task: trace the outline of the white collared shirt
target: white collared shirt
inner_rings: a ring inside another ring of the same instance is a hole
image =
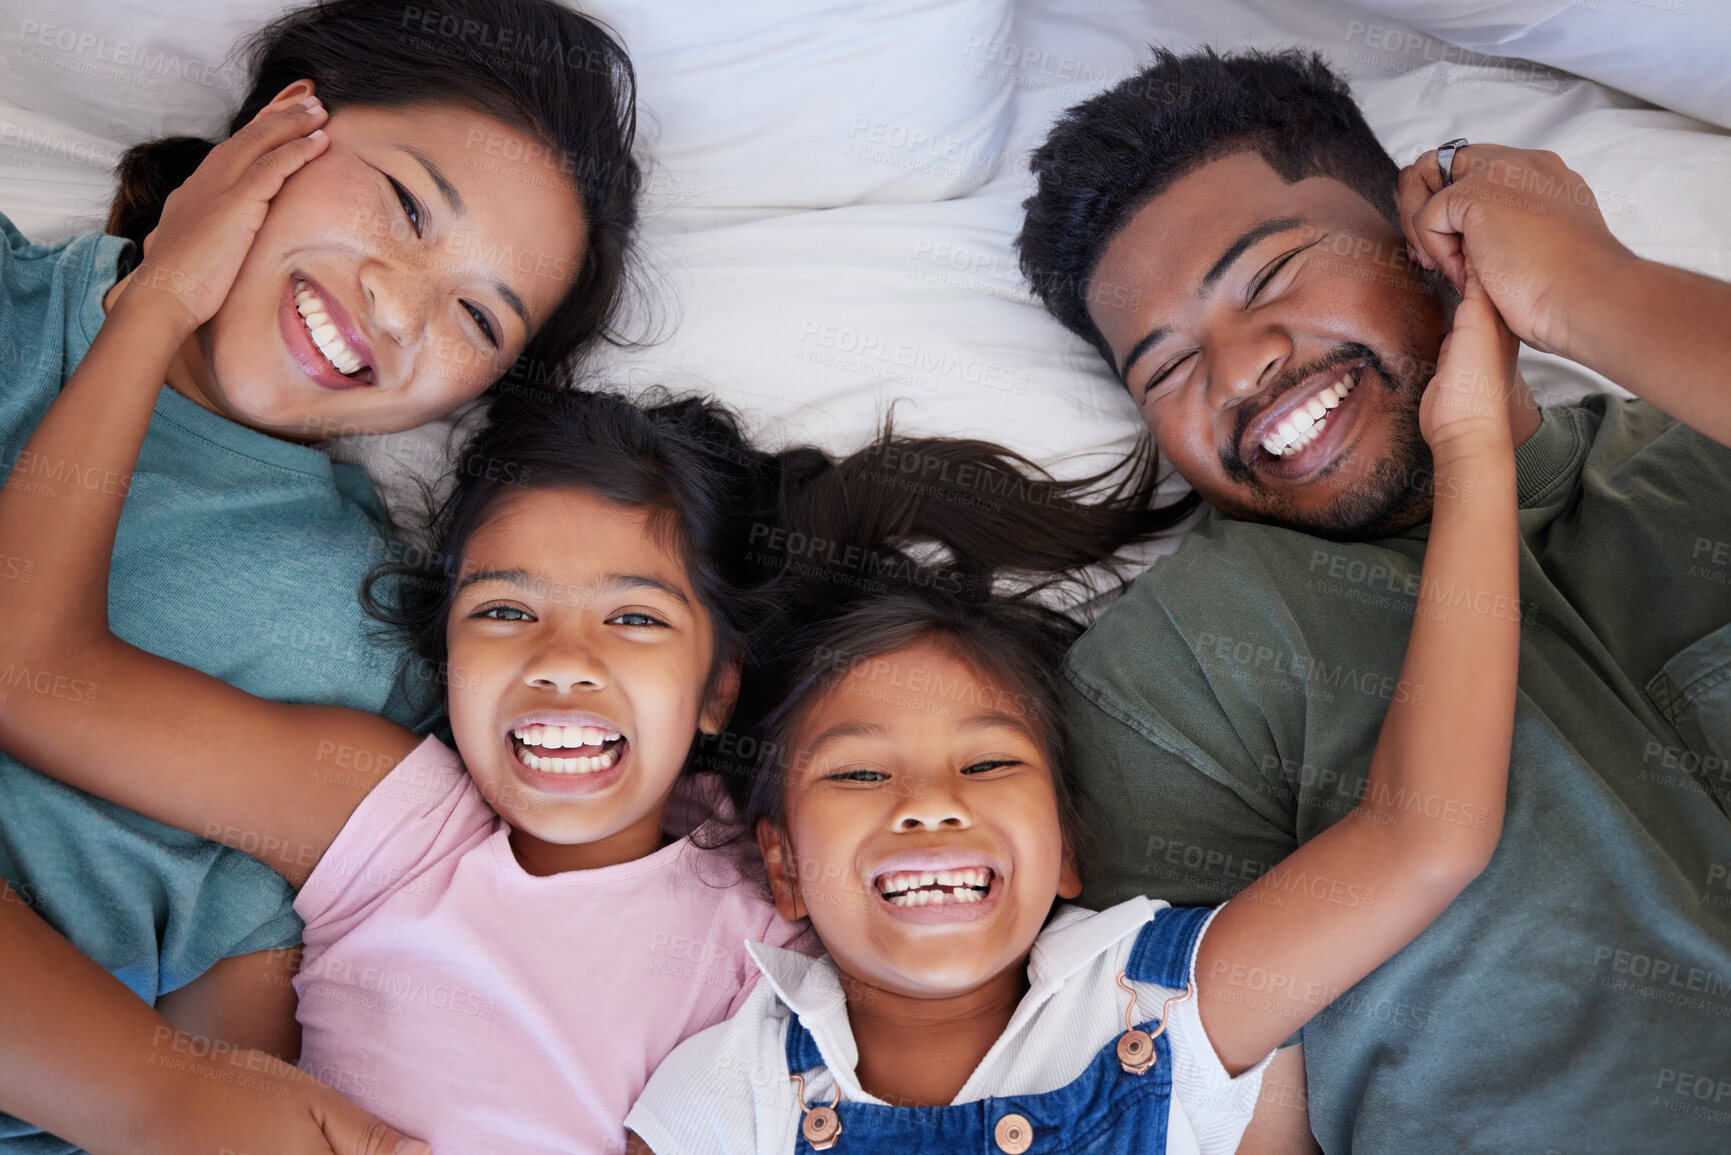
[[[882,1103],[860,1086],[856,1072],[858,1053],[834,962],[753,943],[749,948],[764,977],[735,1017],[686,1040],[658,1067],[625,1123],[659,1155],[787,1155],[794,1150],[803,1113],[786,1062],[786,1030],[796,1012],[829,1065],[806,1078],[805,1103],[829,1104],[838,1084],[844,1101]],[[1123,1032],[1128,998],[1116,984],[1141,929],[1167,903],[1138,896],[1100,913],[1064,906],[1036,940],[1028,963],[1029,989],[1001,1035],[951,1102],[1045,1093],[1067,1085],[1081,1076],[1098,1052]],[[1193,997],[1172,1004],[1167,1034],[1171,1049],[1173,1089],[1167,1149],[1171,1155],[1227,1155],[1235,1149],[1252,1115],[1267,1059],[1235,1078],[1226,1073],[1209,1043]],[[1134,982],[1138,997],[1135,1022],[1156,1019],[1167,998],[1181,991]],[[1187,969],[1194,972],[1194,948]]]

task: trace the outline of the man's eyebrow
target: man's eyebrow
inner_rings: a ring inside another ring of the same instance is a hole
[[[1204,296],[1208,294],[1235,261],[1254,244],[1271,235],[1301,227],[1303,222],[1295,218],[1273,218],[1262,222],[1249,229],[1234,242],[1204,276],[1201,283]]]
[[[1171,332],[1168,328],[1162,327],[1151,331],[1143,337],[1138,342],[1129,352],[1119,373],[1121,382],[1128,389],[1128,377],[1131,366]]]
[[[1264,220],[1248,230],[1233,242],[1201,279],[1202,296],[1208,296],[1230,267],[1251,247],[1268,236],[1302,227],[1304,222],[1296,218],[1284,217]],[[1119,373],[1120,380],[1127,388],[1130,367],[1171,332],[1165,327],[1153,330],[1140,339],[1127,354]]]
[[[461,217],[466,214],[466,205],[460,192],[443,171],[432,159],[419,150],[407,144],[398,142],[393,146],[416,160],[425,170],[428,176],[432,180],[454,216]],[[519,318],[526,330],[534,330],[528,311],[520,295],[508,284],[501,280],[495,279],[490,282],[490,286]]]

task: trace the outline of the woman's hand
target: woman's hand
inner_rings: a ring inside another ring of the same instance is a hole
[[[187,1092],[163,1108],[164,1118],[152,1137],[151,1149],[164,1152],[229,1150],[254,1155],[429,1155],[431,1148],[424,1142],[409,1138],[375,1118],[315,1078],[264,1052],[228,1049],[219,1057],[164,1056],[165,1062],[185,1062],[177,1074]]]
[[[1519,345],[1470,267],[1466,272],[1463,298],[1455,313],[1454,326],[1442,343],[1437,371],[1423,393],[1419,414],[1420,431],[1436,456],[1487,447],[1512,452],[1510,405],[1525,403],[1525,393],[1514,391],[1515,360]]]
[[[188,333],[210,319],[220,308],[263,221],[270,202],[290,175],[324,151],[329,141],[322,128],[329,115],[313,94],[312,81],[301,81],[290,87],[236,134],[216,146],[189,179],[167,197],[159,225],[144,241],[142,262],[131,276],[122,300],[136,294],[168,306],[170,315],[182,321]]]

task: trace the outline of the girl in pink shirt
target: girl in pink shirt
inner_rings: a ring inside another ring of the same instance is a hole
[[[764,482],[772,462],[749,450],[724,412],[698,399],[641,408],[612,393],[503,395],[459,463],[457,488],[439,512],[434,564],[386,566],[367,586],[374,610],[405,630],[444,685],[454,749],[360,710],[270,702],[116,640],[105,627],[106,546],[124,499],[94,491],[35,525],[0,505],[0,535],[27,556],[56,559],[58,580],[32,583],[22,612],[54,649],[35,664],[90,672],[103,691],[96,711],[44,696],[8,713],[8,739],[63,781],[256,855],[297,886],[307,945],[298,979],[301,1066],[380,1119],[447,1152],[622,1151],[624,1116],[655,1066],[683,1038],[730,1015],[755,981],[745,941],[788,942],[789,926],[700,831],[718,791],[704,788],[694,738],[721,732],[737,692],[740,657],[761,614],[763,571],[745,559],[754,510],[775,495]],[[45,420],[30,451],[102,462],[123,477],[149,407],[135,406],[139,429]],[[112,391],[154,391],[155,376],[117,373]]]

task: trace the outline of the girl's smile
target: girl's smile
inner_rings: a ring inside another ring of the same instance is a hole
[[[952,645],[930,638],[857,667],[814,698],[794,729],[783,829],[761,823],[759,835],[784,917],[808,917],[845,977],[892,994],[925,1000],[958,996],[1001,981],[1020,983],[1026,956],[1058,896],[1079,894],[1079,882],[1060,827],[1053,771],[1018,696],[959,656]]]

